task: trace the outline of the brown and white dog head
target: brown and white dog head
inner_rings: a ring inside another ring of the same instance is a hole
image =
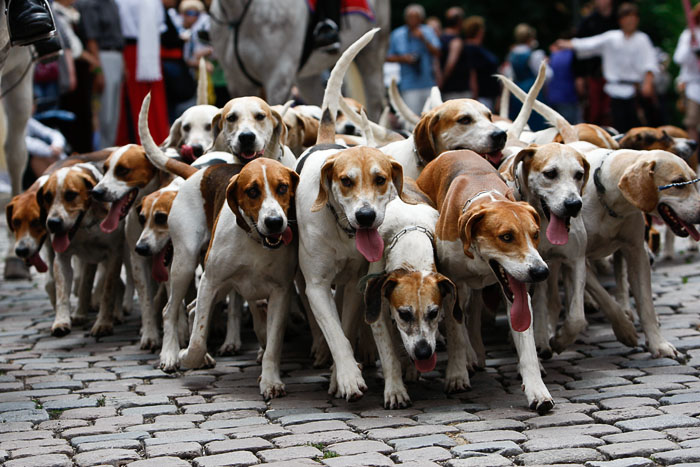
[[[562,245],[568,243],[568,233],[571,218],[579,215],[583,204],[582,193],[589,175],[589,164],[583,155],[571,147],[557,143],[551,143],[540,146],[531,146],[520,151],[515,157],[510,168],[510,178],[516,180],[526,200],[539,207],[549,221],[546,232],[547,238],[553,245]]]
[[[384,244],[377,228],[383,223],[387,204],[397,196],[402,195],[403,179],[403,169],[400,163],[376,149],[367,147],[354,147],[339,152],[329,157],[321,168],[319,192],[311,211],[320,211],[328,202],[339,216],[339,222],[347,223],[350,229],[354,230],[357,250],[370,262],[378,261],[382,257]]]
[[[260,157],[272,158],[278,149],[279,144],[286,140],[286,127],[280,114],[269,106],[265,101],[257,97],[249,96],[230,100],[213,118],[212,124],[215,149],[230,152],[244,163]]]
[[[284,115],[283,119],[287,129],[287,135],[286,140],[282,142],[289,147],[295,155],[300,156],[305,149],[315,144],[319,126],[319,120],[300,112],[296,112],[295,108],[288,108]],[[282,110],[283,106],[279,105],[272,107],[279,112]]]
[[[444,314],[452,315],[457,321],[461,322],[461,311],[455,307],[456,299],[456,288],[451,280],[439,273],[403,270],[396,270],[380,276],[371,278],[367,281],[364,297],[366,309],[365,319],[370,324],[376,321],[382,313],[388,313],[395,323],[406,351],[420,373],[432,371],[437,363],[436,344],[439,324]]]
[[[35,266],[38,272],[46,272],[49,268],[40,256],[40,250],[47,235],[45,219],[45,214],[40,207],[37,198],[37,193],[49,177],[46,175],[39,178],[29,190],[14,197],[6,207],[6,215],[8,228],[14,234],[14,251],[18,257],[24,259],[27,264]]]
[[[358,136],[362,136],[362,132],[356,125],[351,122],[343,112],[339,110],[336,119],[335,128],[336,126],[336,134]],[[344,97],[345,102],[359,115],[363,109],[363,105],[353,98]]]
[[[52,174],[37,193],[37,200],[40,207],[46,214],[46,226],[50,234],[53,248],[58,254],[67,250],[83,219],[94,202],[91,196],[91,191],[99,181],[101,174],[91,164],[79,164],[74,166],[61,168]]]
[[[689,159],[697,148],[697,144],[694,140],[689,139],[687,133],[680,129],[675,130],[675,127],[661,127],[657,128],[647,127],[638,127],[629,130],[619,142],[620,148],[626,149],[645,150],[662,150],[670,152],[677,155],[685,160]]]
[[[480,154],[494,165],[498,165],[503,157],[501,152],[505,145],[507,137],[506,132],[494,124],[491,112],[486,106],[475,100],[469,99],[454,99],[446,102],[422,116],[414,130],[415,146],[419,156],[426,164],[445,151],[463,149],[469,149]]]
[[[92,191],[92,196],[99,201],[112,203],[108,214],[101,225],[102,230],[107,233],[116,230],[120,221],[127,215],[131,207],[141,194],[144,188],[155,185],[158,181],[158,170],[149,160],[142,146],[131,144],[122,147],[113,152],[104,164],[104,176]]]
[[[212,146],[214,139],[212,128],[212,121],[214,117],[219,111],[217,107],[209,105],[196,105],[185,110],[179,118],[177,118],[171,127],[169,135],[162,145],[163,148],[172,148],[176,149],[179,155],[189,164],[204,154],[204,152]]]
[[[693,224],[700,224],[700,195],[696,183],[665,187],[669,185],[680,184],[694,179],[698,176],[681,158],[667,151],[656,150],[641,152],[634,162],[625,169],[618,183],[618,187],[627,201],[646,213],[659,215],[677,236],[686,237],[690,235],[695,241],[700,241],[700,234]]]
[[[263,246],[272,250],[288,244],[293,240],[293,235],[289,220],[294,218],[294,197],[299,179],[298,174],[277,161],[261,158],[252,161],[245,165],[241,172],[231,178],[226,192],[228,205],[236,216],[236,222],[240,227],[249,232],[256,232],[260,239]]]
[[[515,202],[508,196],[496,195],[492,192],[485,192],[476,196],[460,216],[458,222],[458,229],[465,255],[471,258],[477,256],[488,264],[498,280],[506,297],[512,304],[510,316],[511,325],[514,330],[522,332],[530,327],[531,317],[526,283],[537,282],[547,279],[549,271],[538,251],[540,224],[539,216],[534,208],[525,202]]]
[[[152,278],[158,282],[164,282],[168,280],[168,268],[173,258],[173,249],[168,226],[168,218],[172,204],[178,192],[182,179],[177,177],[169,185],[146,196],[136,207],[138,211],[138,219],[143,229],[135,247],[135,252],[142,256],[152,256]]]

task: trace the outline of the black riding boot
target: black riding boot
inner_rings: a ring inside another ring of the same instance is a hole
[[[8,27],[11,45],[16,46],[28,45],[43,40],[51,38],[55,32],[55,26],[50,7],[46,0],[6,0]]]

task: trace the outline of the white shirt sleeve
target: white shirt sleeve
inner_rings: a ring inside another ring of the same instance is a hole
[[[160,62],[160,26],[164,20],[164,10],[161,0],[143,0],[140,4],[139,29],[137,41],[137,52],[136,81],[151,82],[162,80],[162,76]]]
[[[641,38],[640,43],[643,45],[640,48],[640,64],[644,73],[648,72],[657,73],[659,70],[659,65],[653,45],[647,34],[639,32]]]
[[[574,49],[576,52],[578,58],[589,58],[595,56],[601,55],[606,44],[610,38],[610,33],[615,31],[609,31],[595,36],[583,38],[573,38],[571,41]]]
[[[535,76],[538,74],[540,66],[547,57],[545,52],[541,49],[537,49],[532,52],[529,59],[528,64],[531,70]],[[545,80],[548,81],[553,76],[553,71],[547,63],[546,68]]]

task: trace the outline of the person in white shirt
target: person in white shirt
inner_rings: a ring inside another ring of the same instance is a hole
[[[658,69],[658,64],[652,43],[648,36],[637,29],[639,24],[639,14],[637,6],[631,3],[622,3],[618,10],[618,22],[621,29],[608,31],[592,37],[556,41],[557,46],[564,48],[573,48],[579,58],[588,58],[601,55],[603,75],[606,81],[604,91],[611,99],[611,106],[613,125],[619,132],[625,132],[634,127],[640,126],[637,95],[639,90],[642,98],[640,102],[649,116],[654,106],[655,95],[654,88],[654,74]]]
[[[688,132],[690,139],[697,141],[700,139],[700,134],[699,130],[700,124],[700,27],[695,26],[692,32],[687,27],[680,35],[676,49],[673,56],[674,62],[680,66],[680,72],[678,78],[678,83],[683,87],[685,96],[685,116],[683,122]],[[692,11],[692,15],[696,25],[700,19],[700,4],[696,4]]]

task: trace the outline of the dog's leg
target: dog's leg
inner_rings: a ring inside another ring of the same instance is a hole
[[[587,267],[586,272],[586,289],[611,323],[615,335],[620,342],[630,347],[635,347],[637,344],[637,334],[633,323],[625,313],[617,301],[616,302],[599,282],[595,273],[591,269]]]
[[[70,297],[72,288],[73,272],[70,255],[57,254],[54,261],[54,273],[56,293],[55,319],[51,329],[53,335],[59,337],[66,335],[71,331],[70,306]]]
[[[71,315],[71,323],[78,325],[85,323],[88,318],[88,312],[91,305],[92,289],[97,269],[97,265],[81,261],[81,280],[78,295],[78,307]]]
[[[381,362],[383,375],[385,380],[384,393],[384,405],[385,409],[399,409],[407,407],[411,404],[410,398],[402,379],[402,368],[400,359],[397,355],[392,336],[391,325],[389,317],[386,313],[380,313],[378,319],[371,324],[371,328]]]
[[[123,256],[124,260],[124,268],[126,280],[122,302],[122,307],[124,315],[129,315],[133,309],[134,299],[134,287],[133,270],[131,264],[131,256],[126,250]]]
[[[482,337],[482,315],[485,309],[485,305],[480,291],[469,294],[470,298],[468,303],[466,316],[468,317],[467,325],[468,335],[470,346],[476,358],[468,356],[469,368],[471,370],[478,368],[485,369],[486,352]]]
[[[630,283],[633,297],[634,297],[642,328],[646,338],[646,345],[653,358],[662,357],[678,358],[681,354],[661,334],[658,317],[654,308],[651,289],[651,273],[649,261],[642,246],[627,244],[623,251],[624,257],[628,264],[631,277]]]
[[[615,298],[631,321],[634,321],[634,313],[631,308],[630,301],[630,293],[628,273],[628,268],[623,256],[622,252],[619,250],[613,254],[613,264],[616,283]]]
[[[545,414],[553,408],[554,404],[553,400],[542,379],[539,360],[538,360],[532,326],[523,332],[514,331],[511,326],[511,332],[518,355],[519,361],[519,370],[522,380],[522,388],[525,393],[529,407],[535,410],[541,415]],[[510,303],[508,306],[508,315],[510,323]]]
[[[267,306],[267,340],[262,361],[262,371],[259,385],[261,394],[265,400],[286,395],[285,386],[280,377],[280,366],[282,349],[286,324],[287,313],[289,308],[292,290],[291,285],[283,289],[275,288],[269,298]]]
[[[146,350],[153,350],[160,346],[162,342],[157,324],[156,310],[154,304],[154,293],[153,280],[151,276],[151,264],[152,258],[133,254],[131,256],[132,273],[141,311],[141,333],[140,348]]]
[[[308,299],[305,294],[306,284],[304,277],[300,269],[297,269],[295,280],[296,287],[298,291],[300,299],[305,310],[307,319],[311,332],[312,340],[311,355],[314,359],[313,366],[316,368],[327,366],[330,361],[331,356],[330,351],[319,326],[312,312]]]
[[[121,324],[125,322],[124,305],[124,295],[126,287],[124,283],[121,278],[119,272],[115,280],[114,295],[114,299],[112,304],[114,324]]]
[[[533,332],[535,337],[536,347],[539,356],[544,359],[549,359],[552,355],[552,350],[550,346],[550,314],[551,310],[548,309],[548,281],[533,284],[533,291],[532,299],[533,307]],[[550,265],[550,277],[552,276],[551,267]]]
[[[252,318],[254,331],[261,349],[265,349],[267,342],[267,319],[266,312],[257,306],[257,301],[253,301],[248,303]]]
[[[114,319],[113,313],[114,309],[116,282],[119,278],[119,274],[121,269],[122,259],[118,254],[112,254],[104,261],[105,284],[102,295],[99,312],[96,321],[91,330],[90,334],[95,337],[110,335],[113,333]]]
[[[221,285],[220,281],[208,278],[212,273],[209,267],[202,275],[197,296],[195,316],[188,347],[180,351],[178,359],[180,366],[192,369],[214,366],[215,362],[213,358],[207,354],[206,342],[208,337],[210,317]]]
[[[376,348],[370,335],[365,335],[370,338],[365,341],[363,339],[364,335],[361,328],[365,324],[362,319],[363,313],[362,295],[358,292],[356,288],[346,284],[343,288],[342,314],[341,321],[344,333],[353,347],[362,364],[372,363],[376,363]],[[348,284],[353,284],[357,282],[352,280]]]
[[[567,278],[564,280],[567,285],[567,299],[568,305],[566,317],[562,326],[557,332],[551,343],[553,350],[558,353],[562,352],[575,341],[576,337],[585,329],[587,324],[584,309],[584,292],[586,277],[586,267],[585,258],[580,257],[571,264],[567,271]]]
[[[664,260],[673,260],[675,253],[675,235],[669,227],[665,225],[664,232],[663,253],[661,259]]]
[[[240,334],[241,330],[241,320],[243,304],[243,300],[240,295],[232,291],[228,296],[229,297],[227,311],[227,328],[225,340],[218,350],[218,355],[229,355],[234,354],[240,350],[241,346],[241,338]]]
[[[562,272],[562,265],[561,261],[557,260],[548,265],[550,269],[550,273],[546,283],[546,295],[548,315],[548,321],[550,336],[557,330],[562,309],[561,298],[559,292],[559,277],[567,277]],[[566,279],[564,282],[566,294],[568,298],[570,290],[566,288]],[[582,288],[585,284],[585,269],[582,284]],[[584,266],[585,268],[585,259]]]
[[[460,323],[450,317],[446,317],[444,321],[447,337],[447,347],[448,359],[445,377],[445,391],[449,393],[456,392],[460,392],[470,388],[469,373],[467,369],[469,361],[467,356],[469,351],[474,352],[472,347],[469,341],[469,337],[464,323]],[[458,296],[457,300],[462,310],[467,310],[470,299],[471,291],[465,286],[459,288]],[[466,322],[468,319],[465,313],[463,318]],[[475,363],[477,356],[473,355]]]
[[[104,288],[105,276],[104,263],[97,264],[96,274],[93,274],[90,280],[91,296],[89,306],[91,310],[97,312],[99,309]],[[80,273],[79,271],[81,286],[83,283],[82,275],[84,268],[84,262],[82,261],[75,264],[80,266]]]
[[[48,271],[44,288],[49,297],[51,304],[54,309],[56,308],[56,285],[54,277],[54,273],[55,253],[53,249],[49,246],[45,245],[44,248],[48,261]]]

